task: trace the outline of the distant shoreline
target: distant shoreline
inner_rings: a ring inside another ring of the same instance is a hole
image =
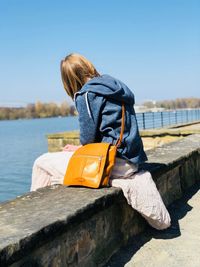
[[[24,120],[22,121],[27,120],[42,119],[46,119],[57,118],[64,118],[73,117],[77,117],[77,115],[69,115],[65,116],[58,116],[44,117],[35,117],[23,118],[9,119],[0,119],[0,123],[2,121],[17,121]]]
[[[0,107],[0,121],[3,120],[11,120],[24,119],[45,118],[60,117],[73,116],[77,115],[76,108],[72,105],[70,105],[66,102],[64,102],[59,105],[55,103],[43,103],[39,101],[34,104],[29,104],[25,107]]]
[[[53,102],[48,103],[44,103],[37,101],[36,103],[30,104],[24,107],[0,107],[0,121],[5,120],[31,119],[38,118],[50,118],[61,117],[74,116],[78,115],[78,114],[74,105],[71,105],[65,101],[61,104],[57,104]],[[173,111],[177,110],[200,109],[200,98],[190,97],[192,98],[180,98],[172,100],[154,101],[145,101],[141,106],[134,105],[136,113],[157,112]]]
[[[171,114],[176,113],[180,115],[179,112],[184,112],[184,111],[188,112],[197,110],[198,113],[200,110],[200,108],[191,108],[167,109],[161,108],[163,109],[155,108],[151,108],[153,109],[147,108],[145,110],[143,109],[139,110],[137,109],[135,113],[138,114],[139,118],[141,119],[140,117],[146,114],[152,114],[152,116],[157,116],[153,114],[157,114],[158,116],[162,116],[158,114],[173,113]],[[69,114],[62,116],[63,115],[42,116],[26,117],[8,118],[1,118],[1,106],[0,108],[0,122],[3,121],[16,121],[25,120],[42,119],[61,118],[73,117],[77,117],[78,115],[78,113],[76,111],[71,114],[70,112]]]

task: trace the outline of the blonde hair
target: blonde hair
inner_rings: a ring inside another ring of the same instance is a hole
[[[81,55],[73,53],[67,56],[62,60],[60,65],[62,81],[65,89],[68,95],[72,98],[74,98],[75,93],[78,92],[87,81],[87,80],[95,77],[100,76],[100,75],[95,68],[91,62]]]

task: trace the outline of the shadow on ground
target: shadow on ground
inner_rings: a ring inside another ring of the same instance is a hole
[[[172,221],[171,227],[165,230],[161,231],[154,229],[149,226],[146,228],[145,232],[131,239],[128,244],[120,249],[115,253],[104,267],[122,267],[128,262],[129,262],[134,255],[145,243],[149,242],[152,238],[157,239],[172,239],[177,237],[181,235],[181,231],[179,225],[179,220],[183,218],[188,212],[192,210],[192,207],[187,203],[192,196],[196,194],[196,193],[200,188],[200,183],[190,188],[188,192],[180,199],[171,204],[168,209],[171,217]]]

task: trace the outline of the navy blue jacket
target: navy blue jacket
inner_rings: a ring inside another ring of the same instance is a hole
[[[115,143],[119,137],[121,128],[122,106],[122,101],[125,105],[125,129],[122,144],[118,149],[117,156],[127,160],[135,164],[141,163],[147,160],[147,158],[143,148],[143,144],[139,133],[134,108],[134,102],[135,104],[134,96],[130,89],[122,82],[108,75],[102,75],[102,76],[91,79],[76,93],[74,98],[76,107],[79,115],[80,137],[80,141],[82,145],[97,142]]]

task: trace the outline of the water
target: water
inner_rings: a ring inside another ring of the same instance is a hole
[[[78,129],[78,117],[68,117],[66,118],[58,118],[38,119],[7,121],[0,121],[0,202],[8,200],[29,191],[30,190],[32,166],[35,159],[43,153],[47,152],[47,141],[46,134],[51,133],[74,130]]]

